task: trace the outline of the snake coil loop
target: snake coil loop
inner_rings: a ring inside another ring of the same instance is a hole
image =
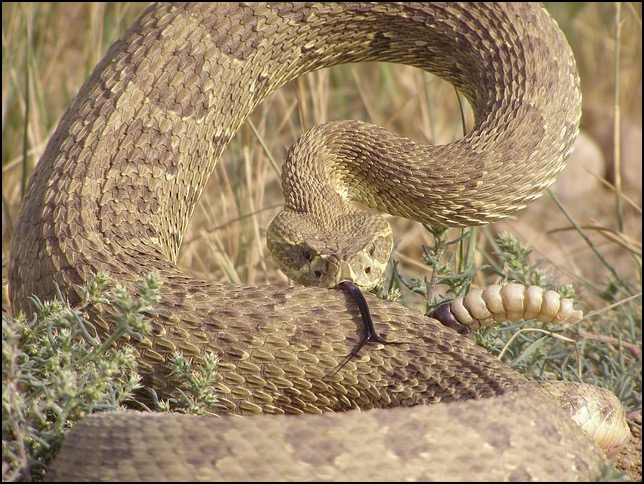
[[[163,278],[159,312],[152,317],[153,332],[135,344],[143,381],[165,399],[183,391],[169,364],[175,351],[198,358],[208,350],[218,354],[218,418],[117,412],[83,420],[68,438],[51,477],[61,480],[190,481],[362,480],[405,481],[468,480],[593,480],[602,454],[547,394],[530,386],[524,377],[473,343],[414,310],[367,295],[365,299],[378,325],[385,325],[387,340],[405,343],[369,348],[369,353],[332,373],[357,344],[359,315],[347,294],[316,287],[230,284],[192,275],[175,264],[190,218],[214,168],[242,123],[269,94],[305,73],[340,64],[368,61],[400,62],[442,76],[469,100],[476,121],[467,136],[447,145],[425,145],[361,121],[332,121],[303,133],[283,174],[285,209],[267,238],[279,256],[295,248],[295,257],[284,257],[294,273],[335,285],[347,274],[377,276],[381,254],[390,251],[389,225],[357,209],[349,200],[383,212],[437,226],[462,227],[497,221],[527,206],[555,181],[573,147],[581,115],[581,97],[575,60],[563,33],[542,6],[535,3],[371,2],[278,3],[160,2],[150,6],[120,40],[108,50],[51,137],[29,183],[16,225],[9,263],[10,297],[15,308],[30,313],[30,296],[46,300],[59,293],[74,305],[84,297],[76,288],[95,272],[105,272],[132,290],[143,273],[155,271]],[[569,321],[574,312],[558,297],[531,287],[512,296],[512,286],[471,294],[451,306],[456,316],[475,325],[518,315]],[[108,332],[110,308],[103,304],[94,323]],[[345,251],[345,237],[369,260]],[[335,266],[337,276],[323,278],[325,268]]]

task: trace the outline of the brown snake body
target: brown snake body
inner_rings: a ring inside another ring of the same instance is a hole
[[[390,61],[424,68],[449,80],[469,99],[476,117],[476,127],[462,140],[446,146],[425,147],[361,123],[339,123],[340,131],[317,130],[332,144],[344,134],[355,141],[332,152],[352,153],[342,170],[322,173],[334,186],[355,179],[358,185],[340,189],[383,211],[435,224],[460,226],[495,221],[523,207],[554,181],[577,133],[580,111],[578,79],[571,51],[557,26],[541,6],[530,4],[235,4],[152,5],[104,57],[61,121],[33,175],[21,211],[10,262],[10,292],[13,305],[28,312],[27,296],[53,297],[56,282],[73,304],[79,298],[72,288],[99,270],[130,286],[146,272],[157,271],[164,278],[161,315],[155,319],[153,335],[139,344],[141,368],[149,384],[162,393],[176,384],[167,375],[166,359],[176,350],[195,357],[210,348],[221,356],[219,389],[225,412],[250,416],[205,419],[174,416],[106,415],[78,425],[93,430],[73,433],[57,465],[55,478],[188,479],[584,479],[595,475],[602,454],[549,399],[527,384],[524,378],[452,330],[397,304],[367,297],[378,331],[397,345],[370,345],[336,374],[331,373],[360,340],[361,319],[351,299],[341,291],[296,287],[241,287],[190,277],[174,265],[185,228],[212,169],[236,130],[260,101],[287,81],[312,70],[347,62]],[[324,413],[324,415],[255,417],[249,415]],[[370,157],[360,154],[358,142],[370,143]],[[347,409],[380,410],[326,414]]]

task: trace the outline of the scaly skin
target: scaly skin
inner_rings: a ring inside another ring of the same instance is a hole
[[[303,177],[314,187],[287,186],[285,208],[292,209],[302,193],[328,194],[331,212],[336,190],[390,213],[441,225],[470,225],[497,220],[523,207],[555,180],[577,134],[580,111],[578,79],[571,51],[557,26],[540,6],[532,4],[262,4],[248,6],[213,4],[152,5],[101,61],[58,126],[31,179],[20,214],[10,259],[10,296],[15,307],[29,312],[28,297],[51,298],[56,283],[73,304],[79,298],[73,287],[87,280],[91,272],[104,271],[130,287],[145,272],[156,271],[163,277],[162,312],[153,322],[153,334],[139,344],[140,363],[148,384],[165,396],[177,385],[168,375],[167,358],[177,349],[192,357],[211,349],[221,356],[218,386],[225,412],[245,415],[319,413],[360,408],[381,410],[314,416],[255,417],[202,420],[174,416],[144,417],[134,413],[121,429],[122,416],[110,415],[91,420],[99,427],[90,433],[74,432],[69,449],[81,438],[82,450],[63,453],[55,475],[58,479],[107,477],[161,479],[210,477],[259,479],[334,478],[530,478],[585,479],[595,474],[602,453],[550,401],[513,371],[441,324],[390,302],[367,298],[380,335],[400,345],[370,345],[336,374],[332,372],[360,340],[361,321],[352,299],[341,291],[312,288],[231,286],[188,276],[174,265],[188,220],[211,171],[234,133],[259,102],[287,81],[312,70],[341,63],[380,60],[410,64],[444,76],[469,98],[478,122],[464,140],[441,147],[420,146],[377,128],[354,122],[326,125],[303,137],[303,144],[320,148],[320,160],[305,156],[297,167],[321,171]],[[96,324],[107,330],[106,316],[96,309]],[[474,399],[480,400],[427,406],[422,404]],[[344,153],[340,164],[327,165],[339,153]],[[317,185],[319,179],[330,182],[333,190]],[[110,434],[105,448],[98,437]]]

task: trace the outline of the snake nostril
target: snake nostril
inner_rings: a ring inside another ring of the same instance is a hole
[[[322,276],[322,272],[317,270],[313,272],[313,273],[316,278],[320,278]]]
[[[365,274],[369,275],[371,272],[371,267],[369,266],[364,269]]]

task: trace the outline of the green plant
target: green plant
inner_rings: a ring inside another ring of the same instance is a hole
[[[79,308],[71,308],[59,293],[56,299],[45,302],[32,298],[34,313],[30,319],[21,314],[11,318],[3,313],[2,384],[3,481],[24,480],[39,480],[45,471],[47,464],[56,453],[69,429],[78,421],[97,411],[116,410],[132,399],[134,393],[140,386],[135,353],[130,346],[113,344],[126,338],[139,339],[151,330],[147,315],[153,312],[158,299],[159,278],[150,275],[138,286],[138,296],[134,297],[121,286],[111,283],[105,275],[97,275],[82,289],[83,301]],[[114,309],[112,322],[114,331],[103,339],[90,320],[87,311],[93,304],[107,304]]]

